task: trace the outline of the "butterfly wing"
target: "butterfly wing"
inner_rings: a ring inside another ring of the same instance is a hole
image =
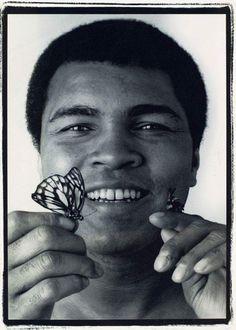
[[[82,209],[84,204],[85,194],[85,187],[82,175],[78,169],[74,167],[74,168],[71,169],[65,177],[65,178],[68,182],[70,187],[73,192],[73,196],[72,209],[79,213],[80,213]]]
[[[66,215],[70,205],[72,198],[72,192],[70,187],[67,183],[64,177],[59,175],[54,175],[49,177],[40,183],[37,187],[36,191],[32,195],[32,199],[42,206],[53,211],[54,212]]]
[[[184,205],[179,198],[175,197],[174,198],[174,194],[176,190],[176,188],[172,188],[174,189],[169,189],[169,195],[167,203],[167,210],[169,210],[175,212],[182,212],[184,209]]]
[[[85,195],[85,189],[84,182],[82,176],[80,172],[77,168],[72,168],[65,177],[58,175],[54,175],[49,177],[40,183],[37,187],[36,191],[32,195],[32,199],[42,206],[54,212],[62,214],[67,217],[71,218],[75,220],[79,219],[82,220],[83,218],[80,214],[84,203]]]

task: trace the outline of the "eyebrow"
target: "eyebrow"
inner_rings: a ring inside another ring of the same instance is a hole
[[[98,116],[99,112],[97,109],[91,107],[83,106],[76,105],[68,108],[64,107],[58,109],[55,113],[50,119],[49,122],[51,123],[63,117],[68,116],[82,115],[87,116]]]
[[[137,117],[142,115],[151,114],[168,114],[175,118],[180,120],[181,118],[176,112],[169,107],[164,105],[144,104],[140,104],[129,109],[128,117]],[[50,119],[49,122],[51,123],[63,117],[70,116],[76,116],[80,115],[87,116],[92,116],[94,117],[99,115],[100,111],[97,109],[90,107],[82,105],[76,105],[69,108],[63,107],[58,109],[55,113]]]
[[[135,117],[147,114],[168,114],[172,116],[177,119],[181,120],[181,117],[173,110],[169,107],[164,105],[144,104],[140,104],[142,105],[139,105],[132,107],[129,113],[129,117]]]

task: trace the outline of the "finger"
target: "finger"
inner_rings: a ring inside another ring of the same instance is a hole
[[[69,276],[49,278],[42,281],[37,284],[28,291],[19,296],[15,305],[17,306],[17,310],[15,313],[19,314],[21,319],[38,319],[43,318],[42,311],[47,305],[49,309],[55,302],[65,297],[82,290],[88,286],[89,282],[87,278],[75,275],[67,275]],[[13,318],[16,318],[16,315],[13,315]],[[47,317],[50,318],[50,316]]]
[[[50,250],[54,250],[77,253],[84,255],[86,251],[85,243],[81,237],[59,227],[54,227],[46,225],[40,225],[29,232],[22,237],[10,244],[8,248],[8,265],[9,269],[10,269],[24,263],[32,258],[37,255],[44,251]]]
[[[67,230],[71,231],[75,228],[75,223],[71,220],[62,216],[52,213],[45,213],[28,212],[20,211],[16,211],[9,214],[8,219],[8,242],[10,243],[24,235],[31,230],[38,226],[43,225],[56,226],[61,227]]]
[[[194,274],[189,280],[182,283],[183,290],[186,300],[192,307],[196,311],[199,318],[222,318],[222,319],[226,317],[225,311],[226,301],[226,272],[225,268],[221,268],[207,275]],[[210,302],[206,305],[201,303],[203,299],[207,302]],[[218,302],[217,304],[209,303],[212,301]]]
[[[226,267],[226,243],[223,244],[217,247],[208,253],[195,265],[194,270],[196,272],[200,274],[208,274],[222,267]]]
[[[49,277],[55,277],[68,275],[75,274],[80,275],[91,278],[95,278],[100,276],[104,273],[100,265],[96,263],[91,259],[87,257],[74,254],[52,251],[48,251],[40,254],[24,264],[10,271],[8,276],[9,290],[10,294],[18,294],[28,290],[39,282]]]
[[[165,212],[157,212],[153,214],[149,217],[149,221],[155,226],[162,229],[173,229],[179,232],[183,230],[193,222],[198,222],[207,221],[197,215],[191,215],[183,213],[167,211]]]
[[[190,223],[190,225],[163,244],[162,248],[160,250],[159,254],[156,259],[154,265],[154,269],[157,271],[162,272],[167,270],[174,266],[177,263],[181,256],[187,252],[200,241],[208,234],[210,230],[208,226],[203,226],[204,222],[199,222],[197,221]]]
[[[222,243],[225,242],[226,237],[225,236],[225,232],[219,231],[213,231],[199,243],[195,246],[187,253],[180,259],[174,272],[172,276],[173,281],[177,283],[181,283],[191,277],[194,272],[196,263],[204,256],[209,253],[212,255],[211,251],[216,251],[212,253],[215,258],[217,253],[218,260],[212,260],[212,268],[216,269],[222,267],[223,261],[223,257],[221,254],[222,248]],[[219,267],[216,266],[219,265]]]
[[[199,293],[201,289],[202,291],[207,282],[207,276],[203,276],[199,274],[194,273],[189,279],[182,283],[183,291],[185,298],[187,302],[190,306],[193,306],[194,305],[194,301]]]
[[[177,234],[177,231],[169,229],[162,229],[161,232],[161,236],[164,243],[166,242]]]

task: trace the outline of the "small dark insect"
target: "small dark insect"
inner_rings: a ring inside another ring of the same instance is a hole
[[[81,213],[84,204],[85,194],[85,187],[83,179],[81,174],[79,170],[74,167],[64,176],[58,175],[53,175],[47,178],[40,183],[37,187],[35,192],[31,195],[33,200],[42,206],[52,211],[63,215],[75,221],[78,220],[83,220]]]
[[[175,197],[174,198],[174,193],[176,189],[175,188],[173,189],[169,189],[169,197],[167,203],[167,210],[174,212],[182,212],[184,209],[184,205],[179,198]]]

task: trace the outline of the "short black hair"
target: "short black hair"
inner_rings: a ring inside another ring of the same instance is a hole
[[[94,62],[107,62],[119,66],[134,66],[146,69],[159,69],[166,73],[170,77],[177,98],[184,109],[188,120],[194,149],[198,148],[200,144],[206,124],[207,100],[205,87],[200,73],[198,67],[190,55],[171,38],[152,25],[140,21],[127,19],[114,19],[98,21],[77,27],[54,40],[40,56],[35,66],[29,83],[28,90],[26,108],[26,114],[28,129],[32,136],[33,142],[39,151],[40,145],[41,125],[42,115],[47,99],[47,93],[49,84],[52,77],[56,71],[62,64],[74,61],[83,62],[93,61]]]

